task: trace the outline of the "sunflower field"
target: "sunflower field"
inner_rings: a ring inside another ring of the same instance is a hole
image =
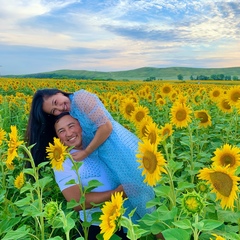
[[[146,207],[154,207],[155,211],[150,214],[146,214],[137,224],[132,223],[131,216],[127,217],[123,216],[122,195],[113,196],[109,204],[115,209],[114,216],[104,215],[106,204],[102,204],[103,214],[99,221],[109,221],[114,218],[114,224],[104,229],[102,239],[118,239],[114,234],[117,227],[122,226],[126,228],[129,239],[154,239],[160,231],[166,240],[182,239],[205,240],[219,240],[223,239],[240,240],[240,196],[239,192],[240,166],[240,85],[233,81],[220,82],[214,81],[155,81],[151,82],[139,81],[103,81],[0,78],[0,151],[1,155],[0,186],[0,239],[4,240],[17,239],[35,239],[39,240],[52,239],[56,240],[65,239],[84,239],[79,237],[77,229],[79,216],[66,202],[55,181],[51,166],[46,162],[35,167],[29,148],[25,142],[25,133],[33,94],[37,89],[48,88],[58,88],[64,91],[71,92],[84,89],[97,95],[115,119],[141,139],[136,157],[146,183],[154,188],[155,198],[150,201]],[[32,164],[31,168],[27,168],[27,164]]]

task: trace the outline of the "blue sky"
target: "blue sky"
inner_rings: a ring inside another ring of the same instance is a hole
[[[206,68],[235,67],[240,66],[240,0],[234,0],[180,0],[72,0],[0,0],[0,75],[13,74],[22,74],[52,71],[62,69],[101,71],[118,71],[134,69],[144,67],[191,67]]]

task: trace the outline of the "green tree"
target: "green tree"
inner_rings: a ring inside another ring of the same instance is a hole
[[[180,74],[177,76],[178,80],[183,80],[183,76],[184,75]]]

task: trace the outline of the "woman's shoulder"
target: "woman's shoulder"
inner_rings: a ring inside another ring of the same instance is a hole
[[[72,94],[74,98],[75,97],[80,97],[85,98],[89,96],[92,96],[93,94],[89,92],[84,89],[81,89],[76,91]]]

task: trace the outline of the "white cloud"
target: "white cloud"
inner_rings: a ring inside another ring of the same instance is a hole
[[[208,64],[207,57],[211,58],[212,65],[214,57],[226,59],[226,64],[232,64],[239,65],[237,58],[240,53],[239,47],[240,43],[240,11],[239,0],[211,0],[181,0],[120,0],[92,1],[86,5],[86,1],[70,0],[0,0],[0,47],[4,45],[33,47],[43,49],[55,49],[62,50],[62,59],[67,59],[59,65],[78,66],[82,69],[94,68],[111,69],[128,69],[145,66],[169,65],[176,66],[187,63],[194,64],[194,58],[199,66],[203,53],[205,57],[202,64]],[[75,49],[80,50],[74,54]]]

